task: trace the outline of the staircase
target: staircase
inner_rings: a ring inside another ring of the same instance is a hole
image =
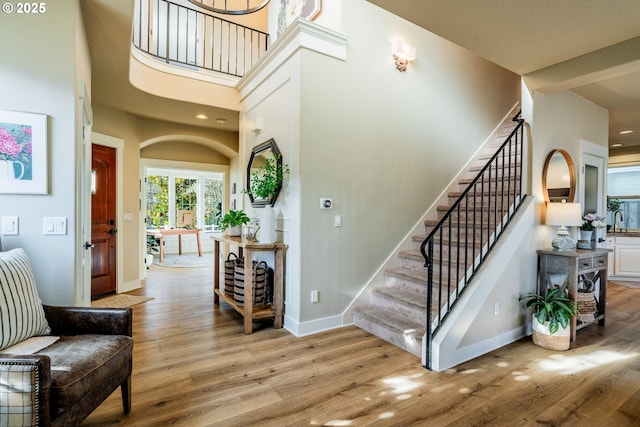
[[[514,118],[505,121],[497,132],[493,141],[487,144],[468,169],[457,181],[458,187],[447,194],[449,204],[437,206],[437,219],[425,220],[425,234],[412,236],[412,249],[398,253],[398,267],[386,269],[384,273],[384,285],[373,288],[370,292],[370,305],[353,308],[353,321],[355,325],[417,356],[422,357],[423,337],[428,328],[432,332],[426,336],[429,341],[452,308],[497,240],[522,199],[521,184],[522,145],[515,149],[508,143],[522,126],[522,120]],[[430,368],[428,354],[426,364]],[[426,265],[431,265],[430,272]]]

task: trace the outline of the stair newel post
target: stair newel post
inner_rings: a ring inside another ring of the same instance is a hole
[[[427,305],[426,328],[425,334],[426,356],[426,363],[425,367],[430,370],[432,369],[431,355],[432,341],[432,313],[433,291],[433,254],[434,246],[433,237],[427,241],[424,241],[421,245],[421,250],[422,254],[425,259],[425,266],[427,269]]]

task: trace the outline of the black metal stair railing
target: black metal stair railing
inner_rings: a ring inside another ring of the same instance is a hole
[[[472,180],[421,244],[421,252],[424,257],[427,270],[428,294],[426,336],[426,367],[431,370],[431,353],[433,336],[456,304],[519,207],[524,198],[522,187],[524,153],[523,134],[524,122],[519,113],[512,119],[518,124],[498,150]]]
[[[137,0],[135,5],[132,41],[134,47],[166,63],[195,70],[203,69],[233,76],[242,77],[266,52],[269,46],[269,34],[217,17],[209,13],[197,10],[166,0]]]
[[[241,15],[253,13],[258,11],[265,7],[269,2],[269,0],[247,0],[243,1],[235,0],[231,1],[225,0],[187,0],[191,3],[201,8],[217,13],[232,15]]]

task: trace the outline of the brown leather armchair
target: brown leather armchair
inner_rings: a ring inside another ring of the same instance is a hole
[[[23,419],[23,425],[54,426],[66,426],[77,425],[102,403],[117,387],[121,387],[124,414],[129,413],[131,406],[131,383],[133,342],[132,335],[132,312],[131,308],[117,309],[45,306],[44,311],[51,330],[51,335],[61,337],[54,344],[31,355],[0,355],[0,384],[4,389],[0,395],[0,424],[14,425],[16,417]],[[15,420],[9,423],[2,421]]]

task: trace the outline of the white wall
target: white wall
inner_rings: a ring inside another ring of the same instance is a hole
[[[79,109],[78,95],[82,80],[90,87],[89,55],[84,34],[78,23],[80,13],[78,0],[61,2],[47,2],[45,14],[0,13],[0,36],[4,41],[0,46],[0,55],[3,59],[0,69],[0,109],[48,114],[49,138],[49,189],[47,195],[0,195],[0,215],[14,215],[19,217],[20,227],[19,236],[2,236],[4,250],[23,246],[30,258],[41,298],[45,303],[73,305],[76,300],[76,195],[76,173],[77,167],[76,148],[79,126],[76,121]],[[43,216],[68,217],[68,234],[63,236],[42,236]]]

